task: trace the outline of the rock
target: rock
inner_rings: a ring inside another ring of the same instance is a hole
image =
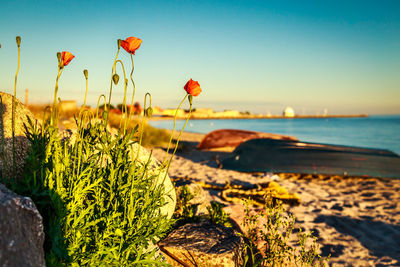
[[[161,163],[154,157],[143,147],[136,143],[132,147],[132,157],[135,158],[137,157],[137,163],[144,164],[149,163],[148,168],[148,175],[157,175],[155,183],[156,186],[162,184],[164,185],[165,193],[165,197],[167,204],[161,208],[160,213],[167,216],[169,218],[171,218],[175,210],[176,202],[176,194],[175,189],[172,183],[170,178],[166,172],[165,168],[159,166]]]
[[[243,266],[242,255],[244,248],[244,243],[242,238],[235,234],[234,230],[220,225],[216,225],[206,221],[198,223],[192,223],[186,224],[174,230],[164,239],[158,245],[166,257],[168,262],[173,266]]]
[[[7,189],[4,185],[0,184],[0,266],[45,266],[43,245],[44,241],[44,235],[42,222],[42,218],[31,199],[27,197],[20,196]]]
[[[7,178],[13,176],[13,156],[12,133],[12,108],[13,96],[6,93],[0,92],[0,113],[1,117],[0,122],[0,174]],[[15,149],[16,171],[13,177],[19,177],[22,173],[25,163],[25,161],[30,144],[27,138],[26,139],[24,124],[28,124],[27,116],[35,121],[34,115],[16,98],[15,113]]]

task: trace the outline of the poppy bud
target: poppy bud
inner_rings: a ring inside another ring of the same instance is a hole
[[[88,71],[89,70],[85,69],[83,71],[85,78],[86,79],[88,79]]]
[[[190,105],[192,105],[193,96],[191,95],[189,95],[188,98]]]
[[[118,50],[121,46],[121,41],[123,40],[119,39],[117,41],[118,46]]]
[[[1,49],[1,45],[0,43],[0,47]]]
[[[115,85],[117,85],[119,81],[119,75],[118,74],[114,74],[112,78]]]
[[[109,112],[105,110],[104,112],[103,110],[102,116],[104,120],[108,120],[108,118]]]
[[[57,52],[57,57],[59,64],[61,60],[61,53],[59,52]]]
[[[16,39],[17,46],[20,47],[21,41],[21,37],[19,36],[17,36]]]
[[[147,117],[152,117],[153,111],[154,110],[150,107],[146,109],[145,113]]]

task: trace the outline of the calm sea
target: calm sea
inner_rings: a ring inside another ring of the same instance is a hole
[[[300,141],[353,146],[371,148],[388,149],[400,155],[400,115],[393,115],[389,116],[374,116],[359,118],[337,118],[315,119],[248,119],[210,120],[190,120],[185,131],[200,133],[206,133],[218,129],[239,129],[281,134],[296,136]],[[165,121],[150,121],[151,125],[158,128],[172,129],[173,125],[173,120],[167,120]],[[180,130],[185,122],[184,121],[177,121],[177,129]]]

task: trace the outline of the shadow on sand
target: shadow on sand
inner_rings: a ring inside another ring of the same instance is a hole
[[[319,222],[324,222],[328,225],[334,227],[339,232],[346,235],[350,235],[357,239],[363,246],[369,250],[372,255],[379,257],[387,256],[400,262],[400,226],[388,224],[380,221],[376,221],[371,218],[361,219],[356,219],[343,216],[325,215],[321,215],[316,218]],[[330,248],[329,246],[321,249],[327,254],[332,253],[332,257],[340,255],[343,248],[337,247]]]

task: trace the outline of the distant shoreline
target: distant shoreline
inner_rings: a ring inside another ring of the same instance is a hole
[[[293,117],[288,117],[280,115],[272,115],[268,116],[264,115],[263,116],[255,115],[247,115],[227,117],[200,117],[194,116],[192,115],[190,119],[193,120],[211,120],[234,119],[313,119],[318,118],[316,119],[337,118],[352,118],[369,117],[369,115],[365,114],[354,114],[352,115],[296,115]],[[171,120],[174,118],[171,116],[154,116],[150,119],[153,120]],[[179,120],[183,120],[187,118],[185,117],[178,117],[175,119]]]

